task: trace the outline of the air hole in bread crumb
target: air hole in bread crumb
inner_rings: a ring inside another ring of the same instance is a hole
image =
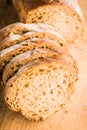
[[[45,109],[44,112],[45,110],[45,112],[49,110]]]
[[[42,110],[39,110],[39,112],[42,112]]]
[[[57,70],[56,66],[55,68],[54,66],[53,70]]]
[[[66,83],[67,83],[65,79],[63,79],[63,84],[66,85]]]
[[[38,100],[38,96],[35,96],[34,99],[37,100]]]
[[[18,96],[18,93],[16,93],[16,96]]]
[[[22,96],[24,100],[25,96],[25,95]]]
[[[39,69],[40,72],[44,72],[44,69]]]
[[[59,85],[57,85],[57,88],[61,88],[61,86]]]
[[[46,94],[46,92],[42,92],[42,95],[45,96]]]
[[[6,100],[8,101],[9,98],[7,96]]]
[[[33,114],[31,115],[33,116],[37,116],[37,114],[35,113]]]
[[[10,86],[11,87],[13,87],[12,83]]]
[[[60,93],[62,92],[58,91],[58,95],[62,94]]]
[[[50,90],[51,94],[53,94],[53,89]]]
[[[64,68],[61,66],[58,68],[61,70]]]
[[[25,88],[28,88],[29,86],[29,84],[25,84]]]
[[[47,70],[47,73],[51,72],[49,71],[51,70]]]

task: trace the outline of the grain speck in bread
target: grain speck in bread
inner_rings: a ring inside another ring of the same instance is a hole
[[[13,0],[15,6],[18,11],[19,16],[21,21],[23,22],[30,23],[43,23],[51,25],[65,38],[67,42],[73,42],[76,38],[80,36],[83,30],[83,27],[84,23],[82,17],[80,17],[79,13],[81,13],[77,10],[79,10],[78,4],[74,2],[73,7],[67,6],[69,5],[68,3],[70,3],[71,6],[72,2],[73,1],[71,1],[67,3],[68,2],[65,2],[61,0],[60,1],[52,2],[49,3],[37,0],[33,0],[33,3],[32,0],[20,0],[21,4],[16,1],[18,0]],[[25,18],[21,12],[24,12],[24,16],[26,14]],[[61,3],[60,3],[61,1],[63,2]]]
[[[36,120],[45,119],[50,116],[56,111],[60,110],[61,109],[61,105],[64,105],[66,102],[68,96],[68,94],[70,98],[69,92],[70,94],[73,90],[74,88],[74,84],[77,79],[77,73],[72,67],[70,64],[63,60],[62,59],[60,60],[53,58],[43,58],[45,59],[40,59],[30,62],[19,69],[19,71],[10,79],[8,81],[5,88],[5,100],[7,104],[9,107],[10,108],[15,111],[21,111],[21,112],[24,116],[30,120]]]

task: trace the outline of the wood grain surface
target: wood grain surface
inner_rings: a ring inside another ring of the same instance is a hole
[[[23,117],[20,113],[17,113],[12,111],[8,109],[4,102],[3,95],[3,88],[0,87],[0,130],[87,130],[87,0],[79,0],[80,5],[82,9],[85,19],[85,27],[83,35],[73,44],[68,46],[70,51],[70,52],[76,60],[78,64],[79,70],[79,80],[77,85],[76,90],[74,94],[71,98],[71,99],[66,106],[66,107],[61,110],[62,111],[57,112],[53,115],[44,121],[36,122],[31,122]],[[12,4],[11,6],[11,3],[6,4],[5,1],[6,0],[0,0],[0,23],[2,27],[6,26],[8,24],[12,23],[16,21],[20,21],[18,19],[17,13],[14,8]]]

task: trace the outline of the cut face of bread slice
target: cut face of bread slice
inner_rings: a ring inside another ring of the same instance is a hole
[[[2,37],[3,35],[5,36],[3,40],[0,41],[0,50],[4,49],[11,46],[15,44],[17,44],[25,40],[37,37],[41,38],[45,37],[43,38],[47,38],[58,42],[60,45],[65,47],[66,42],[65,41],[63,37],[55,31],[55,30],[52,26],[45,24],[40,23],[32,24],[28,24],[17,23],[10,25],[1,30],[0,32],[2,35],[2,31],[3,33]],[[6,28],[9,28],[7,31]],[[22,25],[24,27],[21,27]],[[21,26],[19,26],[20,24]],[[12,31],[11,29],[12,27]],[[26,31],[25,29],[26,27]],[[15,27],[16,26],[18,27]]]
[[[57,32],[61,34],[67,42],[73,42],[76,38],[80,36],[83,30],[83,21],[79,15],[78,14],[78,13],[66,6],[62,4],[58,3],[53,3],[55,4],[40,5],[36,7],[38,8],[32,9],[26,8],[29,6],[27,5],[26,5],[25,10],[27,10],[26,13],[27,14],[26,19],[26,23],[37,23],[39,22],[51,25],[57,30]],[[32,2],[31,5],[33,8]]]
[[[30,62],[24,66],[20,68],[18,72],[10,79],[8,81],[5,88],[5,100],[10,109],[14,110],[15,111],[21,111],[21,112],[24,116],[30,120],[36,120],[45,119],[50,116],[55,112],[61,109],[61,105],[63,105],[65,104],[67,100],[67,98],[68,94],[70,98],[69,92],[70,94],[73,90],[74,88],[74,84],[77,79],[77,74],[72,67],[72,66],[65,61],[56,59],[54,58],[43,58],[45,59],[40,59]]]
[[[10,78],[15,74],[13,73],[16,73],[19,69],[21,67],[27,63],[36,59],[48,57],[51,57],[56,56],[54,57],[59,56],[61,58],[62,55],[60,53],[47,49],[45,49],[41,48],[43,49],[38,49],[30,50],[16,56],[10,60],[10,61],[6,66],[4,70],[3,74],[2,78],[3,76],[3,81],[5,85],[6,83],[9,79]]]
[[[4,67],[7,63],[7,61],[8,63],[10,59],[15,56],[28,50],[31,50],[37,48],[48,48],[55,51],[62,52],[63,52],[62,46],[61,48],[60,45],[58,43],[51,40],[46,39],[42,38],[43,39],[35,38],[34,39],[28,40],[25,41],[20,43],[21,44],[17,44],[5,49],[0,52],[0,72],[2,72]]]

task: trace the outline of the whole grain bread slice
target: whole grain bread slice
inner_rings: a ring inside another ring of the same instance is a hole
[[[53,40],[49,40],[44,38],[34,38],[30,40],[26,40],[22,42],[19,43],[21,44],[16,44],[8,48],[4,49],[0,52],[0,73],[2,73],[3,69],[5,66],[11,59],[12,58],[19,54],[24,52],[28,50],[31,50],[37,48],[48,48],[55,51],[62,52],[64,51],[62,47],[57,43],[59,42],[54,42]]]
[[[5,27],[0,30],[0,41],[1,41],[11,33],[17,34],[21,34],[28,31],[28,29],[25,24],[24,24],[20,22],[16,22],[18,23],[14,23]]]
[[[14,76],[10,78],[6,84],[5,91],[5,101],[10,109],[14,110],[15,111],[21,111],[21,112],[24,116],[30,120],[36,120],[45,119],[50,116],[55,112],[59,110],[60,110],[62,105],[66,104],[67,100],[67,96],[68,97],[70,98],[71,94],[74,90],[75,86],[74,86],[76,81],[78,77],[77,73],[70,64],[61,58],[61,59],[56,58],[52,57],[54,58],[49,58],[39,59],[32,61],[21,67],[19,70]]]
[[[39,37],[44,38],[42,37],[46,38],[51,39],[55,41],[60,42],[58,43],[62,46],[65,46],[66,42],[64,38],[58,33],[54,30],[56,29],[51,26],[46,24],[39,23],[33,24],[28,24],[16,23],[11,25],[10,25],[2,29],[0,32],[2,36],[3,37],[4,34],[6,37],[4,37],[4,39],[0,41],[0,50],[4,49],[11,46],[15,44],[17,44],[25,40],[30,39],[35,37]],[[15,26],[17,26],[17,30],[16,28]],[[3,33],[3,35],[2,35],[2,31]],[[25,30],[26,27],[26,32]],[[12,27],[12,31],[11,29]],[[22,26],[19,26],[20,25]],[[8,28],[10,29],[7,29]]]
[[[80,36],[83,30],[84,22],[82,17],[79,17],[83,15],[81,14],[80,16],[81,11],[79,6],[76,1],[72,2],[71,0],[68,2],[65,0],[55,1],[54,0],[49,3],[49,2],[42,1],[36,0],[20,0],[19,4],[17,1],[18,0],[13,0],[14,2],[14,4],[18,12],[20,19],[22,22],[31,23],[43,23],[51,25],[56,29],[58,33],[59,33],[65,38],[67,42],[73,42],[76,38]],[[70,7],[69,5],[70,2]]]

